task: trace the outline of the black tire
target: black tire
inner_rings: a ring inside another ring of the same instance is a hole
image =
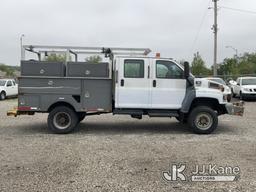
[[[212,133],[217,127],[218,125],[218,116],[216,112],[212,109],[210,107],[204,106],[199,106],[195,108],[190,112],[188,122],[190,127],[194,133],[201,134],[208,134]]]
[[[244,97],[241,91],[239,94],[239,98],[240,100],[244,100]]]
[[[83,121],[86,116],[86,113],[84,112],[79,112],[77,113],[78,119],[79,122]]]
[[[232,98],[232,95],[228,95],[227,97],[227,101],[230,102],[231,102]]]
[[[233,98],[237,97],[236,96],[236,94],[235,94],[233,89],[231,89]]]
[[[54,133],[60,134],[64,134],[68,133],[73,132],[76,127],[78,123],[78,117],[76,112],[72,109],[68,107],[64,106],[58,106],[51,111],[48,116],[48,129]]]
[[[0,94],[0,100],[5,100],[6,98],[6,94],[3,90]]]

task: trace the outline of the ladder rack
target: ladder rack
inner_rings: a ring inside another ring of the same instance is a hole
[[[104,54],[106,58],[107,57],[108,57],[112,60],[115,55],[127,55],[142,56],[146,56],[152,51],[148,48],[130,48],[110,47],[90,47],[70,46],[57,46],[37,45],[23,45],[22,47],[21,56],[21,60],[25,60],[25,53],[26,51],[31,52],[37,54],[39,62],[41,59],[42,54],[48,55],[49,53],[66,54],[66,61],[68,61],[70,57],[70,54],[73,54],[75,57],[75,61],[79,60],[78,59],[78,55],[81,54],[92,54],[90,55],[97,54]]]

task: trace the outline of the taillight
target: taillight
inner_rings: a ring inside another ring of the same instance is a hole
[[[18,109],[18,111],[30,111],[31,109],[31,107],[27,106],[19,106]]]

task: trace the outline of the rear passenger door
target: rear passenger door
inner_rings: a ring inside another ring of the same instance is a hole
[[[117,70],[116,86],[115,105],[116,108],[135,108],[133,109],[149,108],[151,107],[150,98],[150,91],[149,68],[149,58],[138,58],[134,59],[128,58],[127,59],[123,58],[118,58],[116,66]]]

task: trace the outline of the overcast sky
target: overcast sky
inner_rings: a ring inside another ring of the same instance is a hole
[[[25,34],[24,43],[29,44],[56,45],[95,46],[140,47],[146,47],[151,48],[154,52],[161,52],[161,56],[174,58],[177,60],[185,59],[191,62],[194,53],[198,50],[206,61],[208,66],[212,65],[213,55],[213,35],[211,28],[213,21],[213,10],[207,8],[214,5],[211,0],[71,0],[1,0],[0,9],[0,22],[1,26],[0,37],[0,63],[5,63],[11,65],[19,65],[20,54],[19,41],[20,34]],[[232,57],[234,50],[225,48],[228,44],[238,49],[239,53],[256,51],[256,14],[238,12],[221,8],[219,10],[219,37],[218,62],[220,62],[226,57]],[[248,10],[256,11],[256,0],[219,0],[219,6],[223,6]],[[197,36],[202,20],[203,22],[198,37]]]

